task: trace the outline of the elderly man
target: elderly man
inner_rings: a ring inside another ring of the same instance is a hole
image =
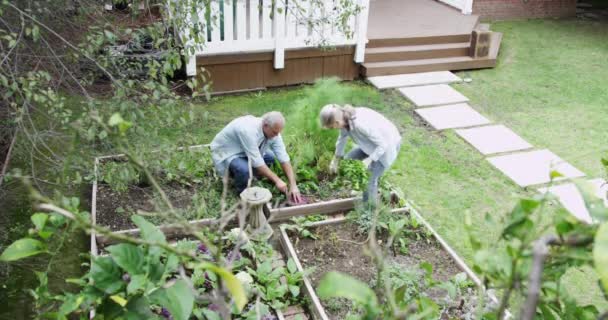
[[[255,174],[266,178],[273,182],[279,191],[287,194],[293,202],[299,203],[301,199],[293,170],[280,133],[284,129],[285,119],[280,112],[273,111],[265,114],[260,118],[249,115],[237,118],[232,121],[216,135],[211,144],[212,157],[217,173],[223,176],[228,172],[233,179],[235,187],[239,193],[245,189],[250,178],[249,163],[255,170]],[[273,172],[269,168],[275,160],[275,156],[280,163],[285,174],[289,181],[289,186]],[[267,152],[269,148],[272,153]]]

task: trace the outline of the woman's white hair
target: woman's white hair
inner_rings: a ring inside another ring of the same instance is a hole
[[[262,120],[264,125],[268,125],[269,127],[273,127],[277,124],[279,124],[282,126],[286,125],[285,124],[285,119],[283,115],[280,112],[276,111],[272,111],[267,113],[262,116]]]
[[[323,127],[330,127],[335,120],[341,115],[343,118],[343,120],[351,129],[353,124],[351,120],[354,120],[356,116],[355,109],[351,105],[347,104],[343,106],[336,104],[328,104],[323,107],[320,112],[320,122]]]

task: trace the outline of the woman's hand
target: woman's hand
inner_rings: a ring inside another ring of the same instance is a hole
[[[339,158],[334,156],[330,163],[329,168],[329,173],[333,175],[337,173],[338,171],[338,167],[340,159]]]

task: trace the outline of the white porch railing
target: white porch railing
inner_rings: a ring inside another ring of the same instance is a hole
[[[440,1],[458,9],[464,14],[468,14],[467,15],[472,13],[472,8],[473,0],[440,0]]]
[[[356,45],[354,60],[359,63],[363,62],[365,47],[367,40],[367,30],[369,7],[369,0],[357,0],[358,4],[362,9],[355,15],[350,16],[346,23],[352,33],[352,37],[347,37],[338,27],[336,21],[328,20],[323,17],[337,16],[336,9],[339,0],[316,0],[314,7],[309,0],[212,0],[208,8],[201,8],[198,13],[198,21],[205,21],[202,31],[206,41],[194,54],[188,57],[187,64],[187,74],[191,76],[196,75],[196,56],[207,55],[245,53],[274,51],[274,69],[280,69],[284,68],[284,50],[289,49],[316,47],[321,42],[331,46]]]

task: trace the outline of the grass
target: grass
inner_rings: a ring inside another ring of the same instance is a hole
[[[515,22],[492,23],[492,30],[502,32],[504,36],[497,67],[493,69],[459,73],[472,79],[472,83],[455,85],[457,89],[471,99],[471,103],[478,111],[495,122],[506,125],[532,144],[537,148],[547,148],[582,171],[590,178],[606,177],[599,158],[606,155],[608,136],[605,126],[608,122],[606,79],[608,65],[604,62],[608,52],[608,35],[605,31],[608,26],[605,22],[594,22],[574,20],[532,20]],[[601,309],[608,310],[608,305],[600,296],[593,271],[588,268],[572,269],[566,273],[566,290],[581,302],[594,304]],[[488,185],[497,186],[494,182]]]
[[[493,69],[465,73],[460,76],[469,76],[473,81],[469,84],[455,85],[457,89],[468,97],[477,110],[495,122],[504,124],[516,132],[536,147],[549,149],[584,172],[590,177],[599,177],[604,175],[599,159],[608,149],[608,131],[604,129],[608,121],[606,79],[608,67],[604,60],[608,52],[608,36],[606,23],[571,20],[534,20],[519,22],[503,22],[492,24],[492,30],[503,32],[504,36],[497,67]]]

